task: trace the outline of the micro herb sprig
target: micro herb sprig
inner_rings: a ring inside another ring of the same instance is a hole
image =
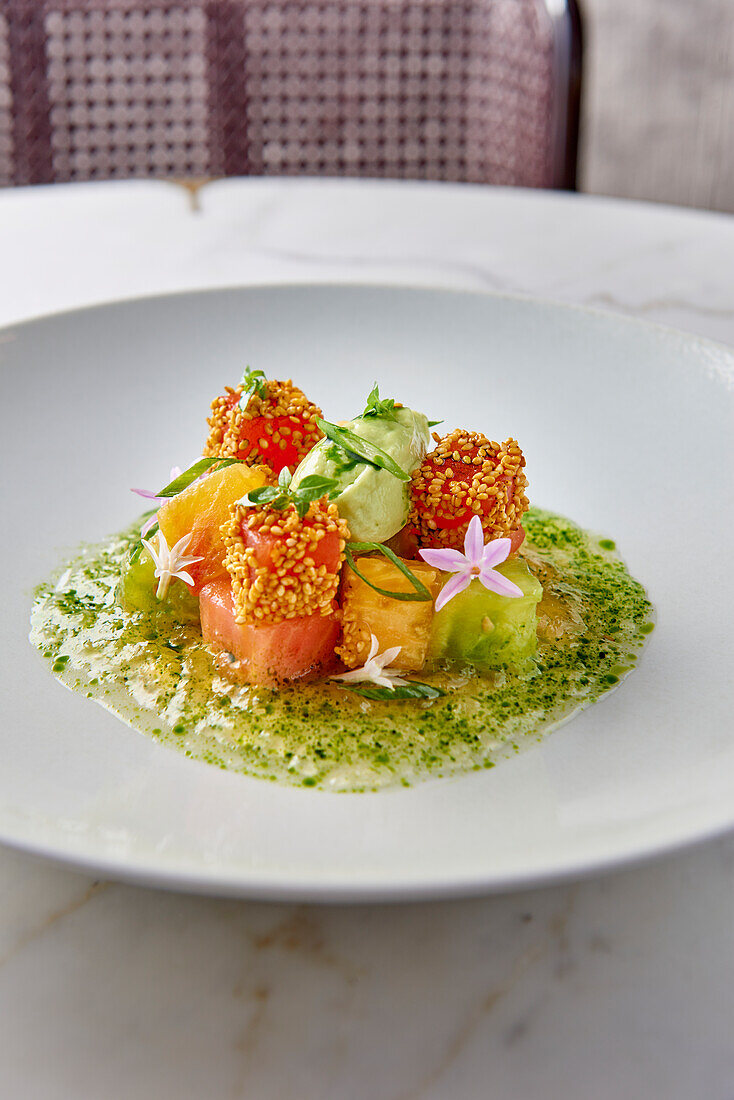
[[[368,395],[366,407],[358,419],[366,419],[372,417],[378,417],[384,419],[393,420],[400,423],[399,419],[396,414],[397,410],[403,406],[396,404],[394,399],[381,399],[379,393],[379,387],[376,382]],[[428,427],[434,427],[440,425],[444,420],[437,420],[433,421],[428,421]]]
[[[241,383],[243,390],[239,402],[239,407],[244,412],[250,399],[255,394],[264,399],[267,395],[267,379],[265,373],[259,370],[254,371],[248,366],[245,370]]]
[[[397,421],[396,411],[396,407],[394,399],[380,399],[379,386],[375,383],[367,398],[367,404],[359,419],[365,419],[371,417],[377,417]]]
[[[395,462],[390,455],[372,443],[361,438],[350,430],[332,423],[320,419],[316,422],[324,435],[337,445],[350,457],[356,458],[358,462],[366,464],[378,469],[383,469],[401,481],[407,482],[411,480],[410,475]]]
[[[290,488],[292,477],[287,467],[280,472],[277,486],[264,486],[250,491],[242,502],[253,505],[268,505],[279,512],[293,504],[300,519],[304,518],[308,511],[311,503],[325,496],[332,500],[338,485],[336,480],[318,475],[310,475],[304,478],[294,490]]]
[[[418,578],[390,548],[381,543],[367,542],[351,542],[346,545],[344,552],[346,563],[359,578],[370,587],[382,595],[398,600],[412,602],[424,602],[431,601],[433,597],[428,589]],[[399,569],[413,587],[414,592],[400,592],[384,589],[372,583],[360,570],[357,566],[354,559],[354,553],[364,553],[376,551],[381,553]]]
[[[384,701],[418,699],[433,700],[447,694],[442,689],[417,681],[409,681],[401,685],[396,685],[391,688],[387,688],[368,684],[340,684],[339,686],[356,694],[371,700]]]

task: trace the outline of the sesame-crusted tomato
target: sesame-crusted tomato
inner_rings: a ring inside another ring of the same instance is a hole
[[[291,416],[283,416],[271,418],[261,417],[241,421],[238,436],[238,456],[248,461],[262,462],[267,465],[277,474],[286,467],[293,471],[310,448],[303,449],[304,424],[301,419]],[[315,436],[314,443],[321,437]]]
[[[246,396],[242,384],[235,389],[227,387],[226,392],[211,403],[212,415],[208,421],[210,431],[203,454],[239,458],[251,465],[264,463],[277,475],[284,468],[294,469],[323,435],[317,423],[322,414],[320,409],[306,398],[305,394],[290,381],[264,380],[260,383],[260,389]]]
[[[276,547],[282,544],[282,536],[272,535],[269,528],[251,529],[245,526],[242,531],[243,540],[246,547],[252,548],[254,557],[253,568],[264,567],[269,568],[276,559]],[[344,542],[337,531],[326,531],[322,536],[305,555],[312,559],[314,568],[318,569],[323,565],[329,574],[335,574],[339,572]]]
[[[199,596],[202,636],[215,650],[231,654],[235,661],[220,658],[220,668],[234,678],[248,683],[274,685],[324,673],[335,664],[334,650],[340,635],[340,624],[334,617],[320,614],[284,620],[277,623],[237,623],[235,616],[235,607],[228,575],[205,585]]]
[[[500,445],[479,434],[458,429],[438,442],[436,449],[427,455],[413,475],[410,490],[410,523],[420,545],[424,547],[452,547],[461,549],[469,523],[474,515],[479,516],[486,539],[509,537],[518,529],[528,502],[524,493],[527,483],[524,473],[525,460],[517,443],[511,439]]]
[[[221,527],[226,549],[224,564],[230,574],[237,617],[240,622],[274,622],[318,613],[329,615],[336,595],[348,528],[333,504],[322,498],[311,503],[305,515],[300,515],[293,502],[280,510],[267,504],[253,507],[239,502],[232,507],[230,521]]]

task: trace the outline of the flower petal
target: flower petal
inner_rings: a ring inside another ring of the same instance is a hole
[[[131,488],[130,492],[131,491],[141,497],[151,500],[157,501],[163,499],[158,497],[157,493],[149,490],[137,488]]]
[[[159,556],[158,551],[151,541],[142,537],[141,541],[148,551],[157,568],[159,568]]]
[[[194,585],[194,580],[189,573],[184,570],[178,570],[172,574],[172,578],[178,578],[185,582],[187,585],[192,586]]]
[[[372,660],[376,655],[378,650],[379,644],[377,637],[373,634],[370,634],[371,640],[370,648],[368,656],[366,663]]]
[[[205,559],[201,556],[185,556],[176,558],[176,568],[185,568],[185,567]]]
[[[433,567],[448,572],[455,572],[464,568],[468,563],[466,557],[458,550],[449,548],[445,549],[421,549],[419,552],[420,557],[428,564]]]
[[[509,555],[512,544],[510,538],[505,537],[492,540],[485,546],[481,560],[478,564],[484,569],[490,569],[505,561]]]
[[[162,531],[159,530],[156,535],[158,543],[159,553],[161,557],[169,555],[170,553],[166,538]]]
[[[390,666],[399,654],[402,648],[401,646],[396,646],[388,649],[382,654],[375,659],[374,663],[379,666],[381,672],[386,666]]]
[[[485,570],[483,569],[479,575],[480,582],[488,589],[500,595],[510,597],[521,597],[524,593],[519,587],[499,573],[493,570]]]
[[[464,542],[464,547],[466,559],[472,566],[481,565],[485,544],[484,532],[478,515],[474,515],[469,523]]]
[[[158,518],[158,513],[156,512],[151,515],[145,522],[141,528],[140,535],[141,533],[141,538],[145,536],[157,522]]]
[[[351,670],[342,674],[338,674],[330,676],[329,679],[348,683],[359,682],[370,677],[364,675],[364,667],[353,670]]]
[[[192,532],[189,532],[183,536],[171,547],[170,552],[172,558],[178,557],[182,557],[192,538]]]
[[[435,608],[436,612],[440,611],[451,599],[469,586],[472,578],[472,573],[468,570],[462,574],[458,573],[449,580],[444,586],[435,601]]]

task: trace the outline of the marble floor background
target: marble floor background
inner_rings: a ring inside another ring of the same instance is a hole
[[[734,1093],[732,998],[734,840],[730,839],[598,880],[480,900],[401,906],[324,907],[257,904],[191,897],[97,881],[0,848],[0,892],[4,898],[0,945],[0,1076],[3,1097],[26,1100],[206,1100],[481,1100],[730,1100]]]

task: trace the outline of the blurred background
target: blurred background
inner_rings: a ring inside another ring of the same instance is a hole
[[[177,0],[0,0],[0,185],[138,176],[179,177],[261,174],[382,176],[577,188],[593,193],[734,211],[734,6],[730,0],[585,0],[565,0]],[[577,142],[581,71],[580,137]]]
[[[579,188],[596,193],[657,201],[734,212],[734,3],[730,0],[583,0],[587,41]]]

